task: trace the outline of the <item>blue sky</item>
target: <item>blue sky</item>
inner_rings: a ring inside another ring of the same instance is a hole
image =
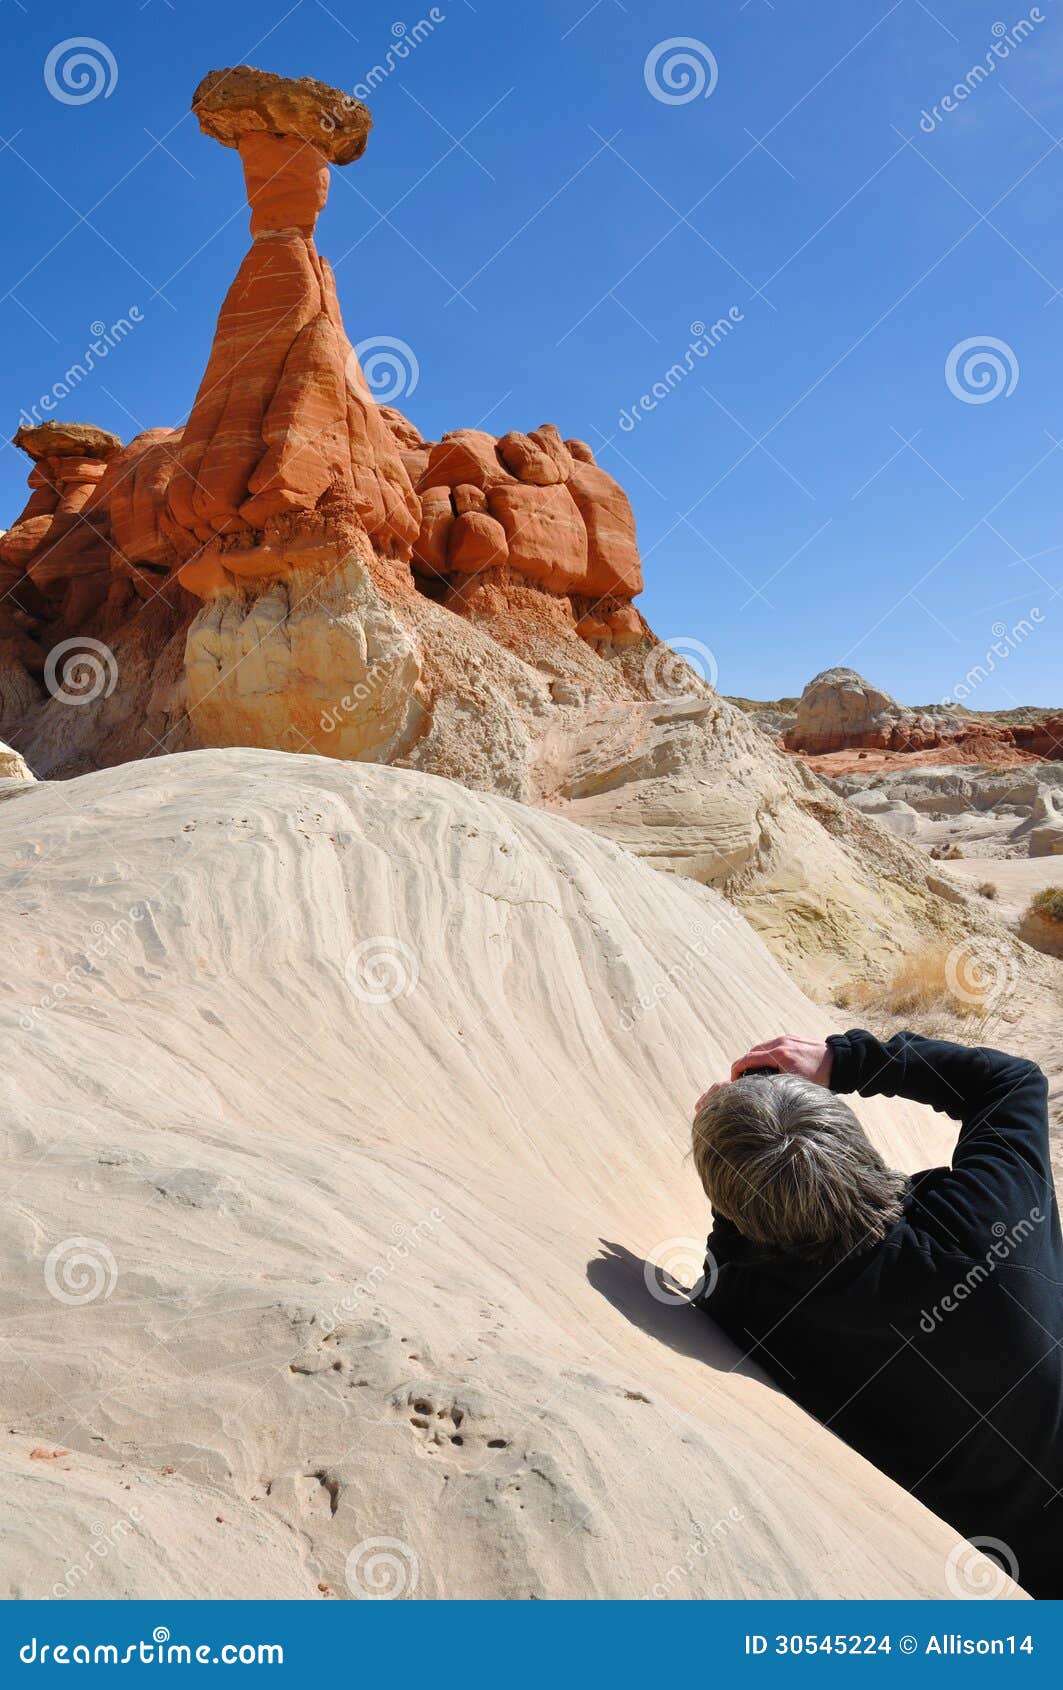
[[[445,1],[437,7],[391,0],[152,0],[105,4],[0,0],[7,65],[0,173],[7,213],[0,271],[4,434],[82,357],[98,326],[138,312],[134,329],[52,414],[132,434],[184,419],[202,372],[219,303],[249,242],[239,158],[199,134],[188,100],[207,69],[245,62],[354,89],[376,64],[390,70],[368,97],[376,124],[364,159],[334,176],[317,240],[334,265],[350,338],[401,340],[416,359],[417,385],[397,402],[429,438],[456,427],[529,428],[545,420],[589,441],[633,498],[645,563],[644,612],[661,637],[703,643],[717,656],[721,690],[769,698],[795,692],[820,668],[846,661],[909,703],[950,693],[1007,628],[1028,623],[969,704],[1063,703],[1063,292],[1063,20],[1056,0],[1032,8],[996,0],[722,0],[712,5],[636,0]],[[45,60],[60,43],[83,36],[104,44],[98,97],[68,104],[46,86]],[[0,452],[0,526],[22,507],[27,460],[9,447]],[[688,353],[696,332],[730,314],[730,327],[705,358]],[[419,43],[388,68],[388,49],[423,20]],[[953,349],[990,338],[994,367]],[[1005,29],[1009,55],[971,79]],[[639,406],[678,364],[655,409]]]

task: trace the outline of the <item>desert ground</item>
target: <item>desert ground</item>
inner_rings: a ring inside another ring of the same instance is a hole
[[[27,1066],[8,1078],[9,1203],[16,1217],[5,1264],[11,1429],[3,1447],[8,1495],[4,1559],[10,1595],[47,1596],[89,1549],[98,1518],[115,1537],[79,1593],[122,1596],[347,1596],[372,1574],[374,1553],[427,1597],[945,1595],[951,1532],[792,1405],[677,1295],[647,1290],[647,1260],[687,1282],[698,1272],[707,1212],[687,1155],[688,1101],[734,1050],[778,1023],[809,1033],[829,1025],[723,897],[691,881],[659,873],[575,824],[431,776],[278,752],[200,751],[34,787],[2,804],[5,915],[16,963],[4,996]],[[862,1113],[905,1167],[947,1154],[948,1130],[916,1107],[868,1103]]]

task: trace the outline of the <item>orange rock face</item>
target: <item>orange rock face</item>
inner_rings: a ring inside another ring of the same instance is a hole
[[[31,495],[26,507],[9,531],[0,538],[0,635],[15,639],[22,658],[33,668],[40,668],[40,649],[31,636],[52,624],[75,625],[91,616],[107,597],[113,573],[108,512],[101,497],[109,464],[121,452],[121,442],[116,436],[90,426],[50,423],[34,428],[20,428],[13,441],[35,460],[28,481]]]
[[[145,567],[171,570],[180,561],[173,542],[160,525],[160,514],[164,508],[168,486],[178,463],[177,451],[181,441],[181,431],[161,428],[148,430],[136,437],[109,467],[100,491],[101,502],[109,512],[112,540],[120,560],[139,580]]]
[[[251,232],[254,239],[294,228],[308,240],[313,234],[318,215],[327,201],[329,186],[329,167],[324,157],[315,146],[294,136],[269,134],[263,131],[253,131],[240,137],[239,150],[244,167],[247,195],[252,214]]]
[[[643,583],[631,506],[619,485],[595,464],[589,448],[581,441],[563,441],[555,426],[545,425],[529,434],[511,432],[498,439],[482,431],[458,429],[430,448],[419,481],[423,521],[414,548],[414,569],[454,584],[451,578],[506,563],[525,580],[553,593],[619,604],[639,594]],[[587,624],[587,638],[609,638],[610,632],[605,616]]]

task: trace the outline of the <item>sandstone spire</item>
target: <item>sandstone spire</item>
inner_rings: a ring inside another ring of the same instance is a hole
[[[315,221],[327,198],[330,163],[346,165],[363,153],[372,119],[364,106],[309,78],[292,80],[244,66],[208,74],[191,102],[204,133],[239,151],[244,168],[253,242],[222,307],[207,369],[176,453],[160,522],[182,564],[180,582],[203,598],[227,586],[230,575],[266,577],[286,572],[292,563],[330,565],[367,535],[375,552],[407,558],[420,525],[420,507],[390,431],[377,410],[343,327],[332,272],[313,244]]]

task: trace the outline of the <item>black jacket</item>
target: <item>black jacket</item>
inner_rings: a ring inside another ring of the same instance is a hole
[[[1049,1157],[1046,1080],[1035,1064],[992,1050],[963,1047],[902,1032],[884,1044],[859,1029],[832,1038],[832,1091],[905,1097],[929,1105],[962,1122],[951,1166],[915,1174],[901,1217],[882,1242],[828,1265],[780,1255],[746,1241],[730,1222],[718,1220],[710,1237],[703,1309],[798,1402],[968,1538],[980,1541],[1033,1596],[1063,1598],[1063,1249]]]

